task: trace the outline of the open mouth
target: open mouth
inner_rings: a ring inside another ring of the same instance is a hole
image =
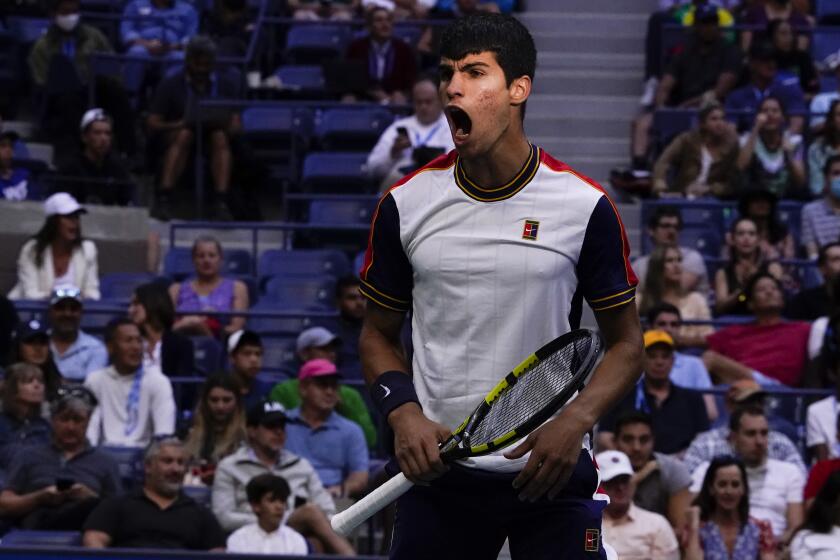
[[[446,113],[449,118],[454,135],[456,140],[464,140],[470,135],[472,123],[470,116],[462,109],[456,106],[451,105],[446,108]]]

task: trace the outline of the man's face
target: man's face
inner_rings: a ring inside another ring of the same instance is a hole
[[[262,360],[263,350],[261,346],[244,345],[231,354],[231,362],[233,370],[243,376],[249,379],[255,378],[262,368]]]
[[[665,344],[656,344],[645,350],[644,365],[644,370],[646,377],[656,380],[664,380],[668,378],[674,363],[674,354],[673,349]]]
[[[665,216],[660,218],[656,225],[653,229],[647,229],[655,245],[663,245],[668,244],[670,245],[677,244],[681,227],[679,218],[675,216]]]
[[[339,387],[338,377],[334,375],[325,375],[302,380],[299,385],[299,389],[303,403],[307,406],[320,412],[333,412],[339,401],[339,395],[338,391]]]
[[[84,443],[90,415],[82,413],[71,408],[67,408],[60,413],[52,416],[51,420],[54,439],[59,448],[64,449],[76,449]]]
[[[186,469],[186,454],[183,448],[173,445],[165,445],[160,448],[159,453],[145,464],[146,486],[163,496],[172,497],[176,496],[181,488]]]
[[[653,455],[654,440],[652,430],[647,424],[639,422],[639,423],[626,424],[622,426],[620,432],[616,437],[615,443],[617,450],[624,453],[628,456],[635,471],[639,470],[652,459]]]
[[[315,346],[304,348],[299,353],[302,362],[304,362],[315,359],[325,359],[333,363],[337,363],[338,349],[337,345],[334,342],[323,346]]]
[[[821,273],[826,282],[831,279],[837,278],[840,274],[840,246],[832,246],[826,250],[825,259],[824,263],[820,268]]]
[[[516,92],[521,101],[525,101],[530,90],[530,81],[525,78],[516,79],[508,86],[504,73],[492,52],[485,51],[478,54],[470,54],[459,60],[442,58],[440,64],[440,91],[455,146],[462,157],[472,157],[489,153],[520,115],[512,103],[512,92]]]
[[[369,32],[372,38],[380,42],[385,41],[391,38],[393,30],[393,25],[390,13],[386,10],[382,9],[377,9],[370,17]]]
[[[353,321],[361,321],[364,317],[366,305],[366,300],[362,295],[357,284],[343,288],[337,302],[339,313],[344,318]]]
[[[766,417],[762,415],[745,414],[741,417],[739,429],[730,433],[730,440],[734,451],[744,462],[748,466],[753,467],[763,464],[767,457],[768,447],[768,437],[769,429]]]
[[[0,169],[7,169],[11,167],[13,158],[13,142],[9,139],[2,139],[0,142]]]
[[[269,493],[264,495],[259,502],[250,504],[255,514],[262,519],[266,519],[269,525],[279,525],[282,520],[286,510],[286,501]]]
[[[186,62],[187,72],[191,81],[196,84],[204,86],[210,83],[210,76],[213,70],[215,62],[212,57],[206,56],[195,56],[187,59]]]
[[[93,121],[87,128],[83,135],[83,142],[87,149],[102,158],[110,152],[112,144],[112,125],[107,121]]]
[[[280,452],[283,448],[286,439],[285,428],[285,422],[278,421],[276,422],[270,422],[268,426],[261,424],[255,427],[249,427],[248,430],[249,435],[254,445],[275,454]]]
[[[776,281],[766,277],[758,280],[754,285],[749,304],[750,307],[754,313],[764,313],[782,310],[784,303],[783,295]]]
[[[70,299],[64,299],[51,306],[49,311],[50,319],[50,323],[55,333],[64,336],[74,336],[78,333],[82,315],[82,304],[76,300]]]
[[[141,334],[139,328],[133,324],[127,324],[118,326],[113,339],[108,346],[109,354],[115,367],[120,370],[136,370],[140,368],[143,360],[142,353],[143,347]]]
[[[656,317],[651,327],[652,329],[664,331],[673,337],[676,335],[681,325],[680,316],[674,313],[666,312],[661,312]]]
[[[420,123],[424,125],[430,124],[438,120],[442,111],[442,107],[439,95],[436,87],[431,81],[425,80],[415,84],[412,93],[413,104],[415,115]]]
[[[80,13],[80,2],[76,0],[63,0],[56,5],[55,10],[55,15],[62,16],[76,14]]]
[[[625,511],[631,504],[633,499],[634,489],[633,484],[629,475],[619,475],[603,483],[603,487],[610,500],[609,508],[613,510],[618,510]]]

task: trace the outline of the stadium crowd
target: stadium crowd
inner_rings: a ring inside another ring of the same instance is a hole
[[[111,19],[80,0],[52,0],[47,6],[25,1],[1,16],[8,31],[25,18],[43,23],[42,34],[18,45],[29,82],[2,99],[1,116],[31,117],[27,133],[17,120],[0,130],[0,192],[6,201],[43,200],[44,223],[18,250],[16,284],[0,302],[0,357],[4,369],[0,415],[0,515],[3,531],[68,531],[85,547],[220,550],[271,554],[356,553],[362,540],[333,533],[328,519],[383,481],[391,434],[368,402],[357,348],[365,304],[350,263],[363,246],[335,250],[328,244],[244,256],[247,265],[234,269],[241,252],[204,233],[150,263],[126,297],[110,297],[96,242],[82,235],[87,208],[97,205],[148,207],[153,228],[193,211],[182,199],[202,177],[195,164],[206,167],[207,203],[214,221],[262,217],[258,177],[277,179],[304,193],[315,187],[293,156],[288,170],[270,166],[282,150],[270,144],[267,159],[258,141],[295,130],[257,129],[246,105],[204,103],[247,99],[315,103],[314,129],[327,129],[329,111],[352,107],[386,111],[361,137],[322,134],[288,152],[364,149],[357,172],[371,195],[454,147],[433,74],[441,23],[479,11],[513,11],[511,0],[373,0],[258,2],[218,0],[205,7],[182,0],[131,0]],[[646,330],[644,375],[635,388],[598,424],[595,455],[610,504],[604,511],[603,537],[624,558],[837,558],[840,543],[840,87],[817,69],[840,74],[840,53],[813,61],[814,29],[836,23],[840,14],[821,15],[805,0],[661,2],[649,19],[644,96],[632,133],[633,179],[648,183],[643,209],[647,237],[632,265],[639,279],[635,302]],[[342,34],[341,50],[293,42],[320,27]],[[322,278],[313,301],[298,301],[290,285]],[[317,68],[319,84],[295,83],[295,70]],[[47,140],[55,162],[32,158],[37,142]],[[282,33],[267,33],[266,12],[282,18]],[[386,550],[388,515],[376,527],[385,538],[366,552]],[[314,305],[320,313],[302,319],[282,313]],[[103,72],[96,55],[114,55],[117,66]],[[688,111],[689,121],[668,122],[669,109]],[[804,414],[795,412],[794,398],[807,404]]]

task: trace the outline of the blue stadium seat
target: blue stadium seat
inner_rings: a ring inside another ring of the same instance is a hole
[[[832,75],[822,75],[819,77],[820,87],[820,92],[832,92],[837,91],[838,87],[838,81],[836,76]]]
[[[84,310],[81,320],[81,328],[89,334],[100,334],[104,333],[105,328],[110,321],[117,317],[125,315],[126,304],[127,300],[124,300],[119,304],[113,301],[100,301],[88,300],[84,302]],[[123,310],[116,313],[106,312],[95,312],[99,309],[113,309],[116,305]]]
[[[686,247],[694,248],[700,253],[705,256],[715,257],[720,255],[722,241],[720,232],[706,227],[685,227],[680,234],[680,245]]]
[[[383,131],[393,120],[393,113],[382,107],[360,109],[331,109],[324,112],[316,126],[316,135],[321,146],[326,150],[338,151],[343,150],[368,152],[373,148]]]
[[[296,316],[297,317],[278,316],[274,317],[248,317],[248,328],[262,335],[283,336],[295,336],[305,329],[314,326],[323,326],[334,332],[337,328],[337,319],[328,317]],[[251,311],[260,312],[275,312],[304,311],[294,304],[290,307],[263,301],[251,307]]]
[[[833,27],[819,27],[813,30],[811,45],[812,58],[817,62],[822,62],[828,56],[837,52],[840,48],[840,29]]]
[[[184,485],[182,489],[185,495],[191,498],[201,505],[209,508],[211,505],[211,488],[207,486]]]
[[[815,0],[814,7],[814,12],[817,19],[819,20],[824,17],[830,15],[840,15],[840,0]]]
[[[233,279],[238,280],[243,282],[247,288],[249,300],[249,307],[259,302],[259,285],[256,277],[250,274],[250,271],[248,274],[238,275],[229,275]]]
[[[331,58],[337,58],[343,54],[351,35],[350,26],[340,25],[318,24],[302,24],[292,26],[289,30],[287,35],[285,52],[288,58],[296,63],[319,63]]]
[[[325,93],[326,83],[322,68],[320,66],[304,65],[297,65],[293,66],[281,66],[275,73],[285,88],[295,90],[304,95],[309,95],[314,93],[321,94]]]
[[[141,447],[119,446],[100,446],[100,450],[109,455],[115,460],[119,468],[120,476],[123,482],[124,489],[128,490],[135,487],[142,481],[144,474],[143,457],[144,449]]]
[[[0,546],[17,547],[39,546],[60,547],[74,547],[81,546],[81,532],[77,531],[50,531],[14,529],[3,536],[0,542]]]
[[[270,276],[283,275],[302,275],[307,276],[330,275],[334,277],[339,277],[349,273],[349,262],[347,256],[341,251],[325,249],[317,249],[309,250],[304,249],[300,250],[267,250],[260,257],[258,268],[258,277],[262,279]]]
[[[657,140],[658,151],[661,152],[671,141],[674,137],[683,132],[692,128],[696,122],[697,114],[697,110],[693,109],[686,109],[667,108],[663,109],[657,109],[654,114],[653,127]]]
[[[267,166],[272,177],[296,182],[299,168],[299,162],[314,131],[314,119],[312,111],[306,108],[282,107],[251,107],[244,110],[242,114],[243,130],[243,139],[246,140],[255,158]]]
[[[266,302],[272,302],[276,304],[289,305],[293,304],[298,307],[329,309],[333,306],[335,283],[335,279],[330,276],[296,276],[278,275],[267,280],[264,290],[264,297]]]
[[[300,107],[258,107],[245,108],[242,113],[242,121],[243,133],[253,136],[259,133],[267,133],[273,135],[280,133],[300,135],[302,137],[307,137],[312,134],[314,118],[311,110]]]
[[[193,343],[194,351],[194,361],[196,370],[203,375],[208,375],[217,371],[223,367],[223,359],[224,353],[222,345],[219,341],[214,338],[203,336],[192,336],[191,339]]]
[[[50,20],[45,18],[19,17],[10,17],[6,20],[8,29],[15,37],[20,44],[25,45],[30,45],[39,39],[47,30],[50,24]]]
[[[795,240],[799,240],[801,232],[801,214],[803,203],[789,200],[784,200],[779,202],[777,209],[778,217],[781,222],[787,226],[790,233]]]
[[[359,276],[361,270],[364,265],[366,251],[364,250],[356,254],[353,261],[352,268],[353,273]]]
[[[223,269],[225,274],[238,275],[248,275],[252,274],[252,261],[250,251],[243,249],[228,249],[224,251],[224,262]]]
[[[155,280],[155,276],[149,273],[130,273],[111,273],[100,276],[100,286],[101,296],[103,300],[111,300],[128,301],[132,296],[136,287]]]
[[[365,199],[314,199],[309,203],[308,223],[325,224],[369,224],[378,202],[378,196]]]
[[[304,160],[301,185],[304,190],[322,192],[358,193],[370,190],[372,183],[365,170],[367,153],[327,152],[309,153]]]
[[[400,39],[407,43],[410,47],[415,48],[423,33],[423,28],[416,25],[400,23],[394,26],[393,33],[395,37]]]
[[[263,371],[274,373],[273,377],[278,378],[278,381],[290,377],[295,377],[297,372],[294,365],[296,360],[296,335],[283,337],[271,336],[263,336]]]

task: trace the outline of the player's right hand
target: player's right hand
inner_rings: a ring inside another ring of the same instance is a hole
[[[424,416],[419,406],[415,403],[407,403],[391,411],[388,417],[388,421],[395,433],[395,454],[402,472],[409,480],[416,484],[426,484],[445,473],[449,469],[441,460],[440,456],[439,445],[448,438],[451,432],[448,428],[430,420]]]

